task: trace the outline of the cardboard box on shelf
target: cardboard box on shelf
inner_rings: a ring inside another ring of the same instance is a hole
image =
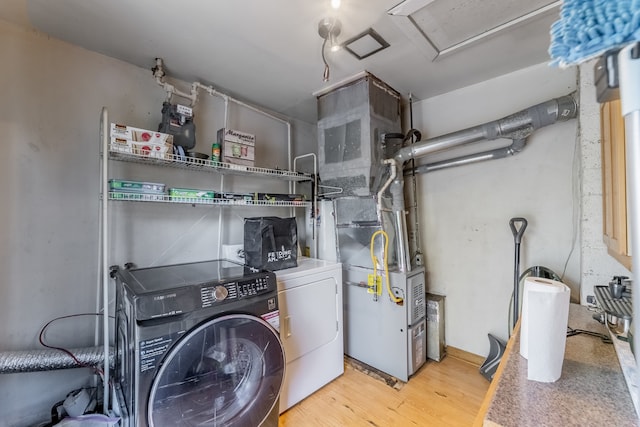
[[[206,190],[185,188],[169,188],[168,190],[169,196],[173,199],[206,199],[210,200],[215,199],[219,197],[218,193],[210,190]]]
[[[222,162],[247,166],[255,166],[255,135],[240,131],[231,129],[222,128],[217,131],[217,142],[222,146]]]
[[[165,189],[165,184],[159,183],[137,181],[114,179],[109,179],[109,186],[111,191],[124,192],[147,193],[151,193],[160,194],[164,193]]]
[[[116,152],[138,155],[148,157],[172,160],[173,150],[173,135],[133,127],[114,123],[111,123],[110,134],[110,150]]]
[[[287,202],[304,202],[304,195],[300,194],[290,194],[268,193],[254,193],[254,200],[259,201],[265,201],[276,202],[280,201]]]
[[[230,201],[252,201],[253,199],[253,194],[249,193],[239,193],[229,192],[225,192],[220,194],[220,197],[225,200]]]

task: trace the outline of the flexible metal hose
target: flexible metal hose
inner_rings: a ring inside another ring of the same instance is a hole
[[[82,365],[80,365],[67,354],[59,350],[52,349],[0,352],[0,374],[4,374],[26,372],[33,372],[86,367],[96,367],[103,366],[104,362],[104,350],[102,346],[73,349],[68,349]],[[114,351],[111,347],[109,358],[109,365],[113,367],[114,361]]]

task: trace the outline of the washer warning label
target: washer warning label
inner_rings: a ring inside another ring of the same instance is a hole
[[[140,370],[141,373],[155,368],[160,359],[166,352],[174,341],[177,334],[173,334],[142,341],[139,344]]]
[[[279,309],[262,315],[262,319],[269,323],[272,327],[278,331],[279,331],[280,327]]]

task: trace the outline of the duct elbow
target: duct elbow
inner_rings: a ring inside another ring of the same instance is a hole
[[[574,118],[578,116],[578,105],[575,97],[571,95],[567,95],[554,100],[556,103],[556,115],[557,121],[567,121]]]
[[[401,149],[394,155],[393,160],[395,160],[396,161],[398,165],[402,165],[407,161],[413,158],[411,147],[406,147],[402,149]]]

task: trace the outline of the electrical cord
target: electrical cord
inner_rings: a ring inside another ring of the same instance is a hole
[[[103,371],[97,367],[81,362],[72,352],[65,348],[51,345],[47,344],[44,339],[44,336],[48,327],[53,323],[59,320],[70,318],[85,316],[103,316],[103,313],[81,313],[63,316],[55,318],[46,323],[41,329],[38,338],[39,341],[42,346],[48,348],[58,350],[63,352],[73,359],[76,364],[80,367],[86,367],[91,368],[102,377],[103,375]],[[110,318],[114,318],[113,316],[109,316]]]
[[[579,180],[575,178],[579,175],[579,166],[578,157],[579,153],[578,146],[578,140],[577,137],[574,147],[572,162],[572,237],[571,248],[565,261],[562,273],[560,276],[560,281],[563,281],[568,265],[576,247],[578,232],[578,227],[580,212],[579,194],[580,190],[579,185]]]
[[[613,343],[611,338],[608,336],[604,334],[586,330],[580,329],[574,329],[569,326],[567,326],[567,337],[574,336],[574,335],[583,334],[592,336],[600,338],[604,343],[611,344]]]

